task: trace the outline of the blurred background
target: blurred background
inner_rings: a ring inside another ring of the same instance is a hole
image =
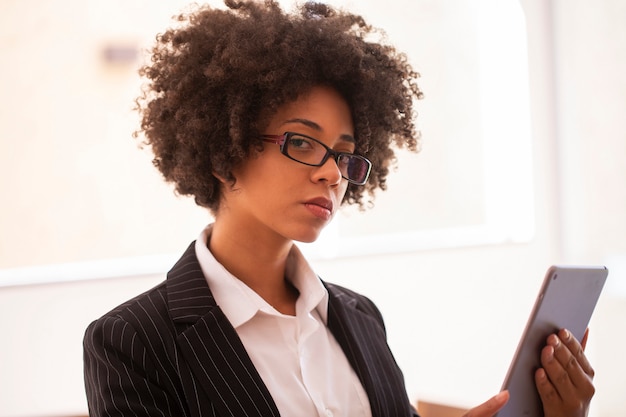
[[[547,267],[553,264],[606,264],[610,278],[592,319],[588,354],[595,368],[597,390],[590,416],[606,417],[626,414],[626,361],[623,354],[626,337],[626,77],[626,3],[621,0],[388,0],[333,0],[332,4],[353,10],[386,31],[387,39],[405,53],[422,76],[420,84],[427,97],[418,103],[418,125],[422,133],[422,151],[416,155],[399,152],[397,171],[390,176],[388,192],[377,195],[374,208],[364,213],[346,209],[314,244],[302,245],[321,277],[369,295],[384,313],[391,347],[406,376],[409,398],[470,408],[498,392]],[[155,36],[173,24],[172,16],[186,9],[187,1],[3,0],[0,5],[0,192],[0,417],[77,415],[86,413],[82,374],[82,335],[88,323],[118,304],[162,281],[170,266],[211,219],[188,198],[177,197],[152,166],[150,154],[131,136],[140,123],[132,107],[142,85],[137,73]],[[286,9],[294,2],[283,0]]]

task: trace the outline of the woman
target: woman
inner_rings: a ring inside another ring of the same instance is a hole
[[[421,98],[416,72],[394,48],[370,40],[375,33],[360,17],[319,4],[305,4],[298,15],[285,14],[272,0],[264,3],[226,1],[228,11],[205,7],[179,19],[181,26],[158,36],[151,64],[141,70],[150,83],[139,102],[146,142],[154,152],[154,164],[179,193],[194,196],[196,203],[210,210],[215,219],[190,246],[162,284],[121,305],[90,325],[85,336],[85,381],[91,416],[417,416],[406,394],[403,377],[387,345],[382,317],[373,303],[361,295],[319,279],[292,241],[313,242],[343,204],[365,205],[375,190],[383,188],[394,155],[390,145],[416,150],[419,138],[413,123],[413,100]],[[577,340],[552,336],[544,353],[544,369],[538,375],[538,387],[543,396],[546,415],[584,415],[592,393],[588,365]],[[467,413],[472,416],[491,416],[508,400],[506,391]],[[586,382],[582,387],[572,385],[571,380]]]

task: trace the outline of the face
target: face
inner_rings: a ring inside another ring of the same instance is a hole
[[[330,157],[322,166],[316,167],[305,165],[290,159],[281,153],[279,144],[264,143],[263,151],[247,160],[233,171],[237,183],[231,188],[226,185],[217,219],[223,214],[230,216],[242,231],[252,236],[311,242],[315,240],[323,228],[329,223],[340,206],[348,185],[347,180],[343,179],[334,159]],[[352,153],[355,149],[353,124],[350,109],[346,102],[335,90],[325,87],[316,87],[294,101],[284,105],[275,113],[262,133],[270,135],[280,135],[287,131],[300,133],[315,138],[336,151]]]

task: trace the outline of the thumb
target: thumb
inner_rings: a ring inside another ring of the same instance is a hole
[[[480,405],[469,410],[463,417],[491,417],[499,411],[507,402],[509,398],[509,391],[502,391],[496,395]]]
[[[588,327],[585,331],[584,335],[580,343],[582,347],[583,350],[585,350],[589,334],[589,329]]]

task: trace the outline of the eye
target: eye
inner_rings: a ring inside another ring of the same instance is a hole
[[[288,141],[288,147],[293,150],[302,151],[302,152],[314,149],[314,142],[307,138],[299,136],[291,136]]]
[[[349,167],[351,164],[351,159],[352,159],[349,154],[345,153],[344,153],[338,158],[337,163],[340,167]]]

